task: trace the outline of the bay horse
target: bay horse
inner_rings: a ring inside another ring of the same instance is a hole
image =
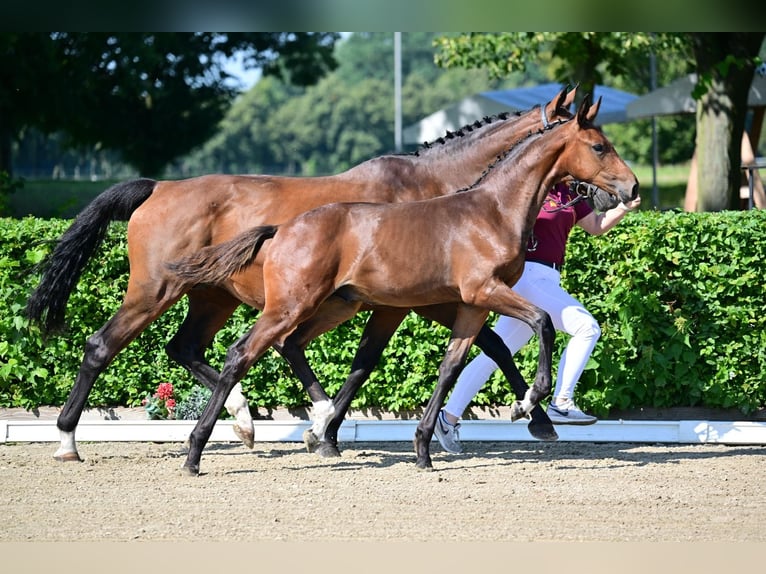
[[[402,202],[442,196],[472,184],[498,155],[529,131],[559,119],[573,117],[569,110],[577,91],[565,88],[549,103],[515,115],[504,114],[473,123],[410,154],[388,155],[374,158],[340,174],[324,177],[298,177],[209,175],[175,181],[156,181],[144,178],[116,184],[94,199],[77,217],[42,264],[41,282],[28,299],[25,314],[48,332],[63,326],[66,303],[87,263],[101,243],[111,221],[128,220],[127,236],[130,273],[126,295],[118,311],[86,341],[83,359],[71,392],[56,422],[62,439],[53,457],[61,461],[80,461],[74,434],[92,386],[117,354],[186,293],[189,303],[188,312],[179,329],[165,347],[167,354],[207,387],[213,389],[220,375],[205,359],[205,351],[241,301],[232,293],[216,287],[187,288],[165,269],[165,263],[179,259],[206,246],[227,240],[256,224],[278,224],[317,206],[341,201]],[[289,341],[276,348],[287,361],[312,399],[314,419],[319,419],[317,432],[320,436],[334,407],[307,362],[302,346]],[[403,317],[379,307],[373,312],[365,330],[365,345],[356,355],[371,371],[378,359],[367,356],[371,352],[380,354]],[[507,348],[491,329],[485,328],[476,343],[501,366],[517,395],[522,396],[526,388]],[[251,448],[253,443],[252,416],[239,384],[230,395],[225,407],[235,418],[235,433]],[[530,433],[537,438],[554,441],[558,436],[543,409],[531,412]],[[306,341],[338,323],[329,304],[314,319],[313,332],[303,332],[301,341]],[[438,308],[417,310],[424,316],[450,327],[452,319]],[[262,308],[261,295],[253,306]]]
[[[550,393],[554,328],[549,315],[511,290],[523,270],[526,244],[549,187],[567,176],[599,188],[627,202],[637,197],[639,181],[594,122],[602,99],[593,104],[588,94],[574,117],[543,128],[517,143],[469,191],[407,203],[335,203],[316,208],[280,225],[259,225],[228,241],[207,248],[167,266],[190,286],[198,284],[222,286],[243,302],[264,307],[252,329],[229,348],[218,384],[189,438],[189,451],[183,468],[190,476],[199,474],[202,454],[227,395],[270,346],[283,343],[298,326],[319,311],[324,303],[331,299],[339,322],[355,315],[365,304],[408,309],[437,304],[452,304],[456,307],[450,341],[439,370],[438,382],[417,427],[414,439],[417,468],[432,469],[429,447],[437,415],[490,311],[516,317],[528,324],[539,337],[540,350],[535,382],[512,408],[512,421],[526,415]]]

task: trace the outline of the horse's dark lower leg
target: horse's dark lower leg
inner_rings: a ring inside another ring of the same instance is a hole
[[[355,356],[352,365],[350,374],[333,400],[335,411],[324,432],[324,440],[311,446],[315,447],[316,452],[322,456],[339,456],[338,443],[337,438],[339,429],[357,392],[378,364],[385,348],[393,335],[409,311],[405,309],[396,309],[374,310],[367,322]]]
[[[86,342],[84,356],[74,385],[57,419],[57,424],[61,437],[61,445],[54,455],[55,459],[64,462],[81,460],[76,447],[75,432],[88,397],[96,379],[108,365],[116,353],[107,347],[101,334],[103,329],[90,337]]]
[[[175,335],[167,344],[165,348],[167,355],[185,368],[199,381],[212,391],[217,384],[220,375],[206,360],[205,353],[215,335],[225,324],[240,302],[225,291],[213,288],[196,288],[188,293],[189,307],[186,318]],[[250,449],[254,444],[254,430],[252,416],[247,401],[241,391],[241,386],[235,385],[225,401],[226,410],[236,419],[233,429],[237,437]]]
[[[289,365],[293,373],[301,382],[304,389],[311,399],[313,403],[326,402],[330,402],[330,398],[327,394],[307,361],[304,348],[295,342],[297,341],[292,336],[287,338],[283,345],[274,344],[274,347],[286,361]]]
[[[168,356],[190,372],[194,378],[211,390],[215,388],[219,378],[219,372],[210,365],[205,357],[205,353],[215,336],[223,327],[240,302],[223,290],[212,288],[195,288],[187,294],[189,306],[185,319],[172,339],[166,344],[165,349]]]
[[[157,307],[152,314],[146,314],[135,310],[137,306],[125,303],[111,319],[86,341],[83,359],[75,383],[57,420],[61,438],[60,446],[54,455],[57,460],[64,461],[81,460],[76,447],[75,432],[88,397],[97,377],[105,370],[117,354],[135,338],[141,331],[167,308],[172,302]]]
[[[485,324],[477,337],[475,344],[490,358],[497,364],[510,384],[519,401],[524,398],[529,388],[518,369],[512,355],[500,336]],[[531,420],[528,425],[528,429],[531,435],[540,440],[553,441],[558,439],[558,434],[544,409],[538,403],[530,413]]]
[[[201,456],[216,423],[218,415],[232,389],[240,382],[254,362],[272,345],[295,325],[287,316],[283,320],[275,319],[271,316],[262,315],[254,327],[229,348],[218,383],[214,389],[207,405],[189,437],[189,450],[182,470],[191,475],[199,475]]]
[[[214,388],[208,403],[189,437],[189,448],[186,460],[182,468],[187,474],[195,476],[200,473],[200,465],[202,452],[210,437],[227,396],[238,382],[239,378],[233,378],[230,373],[227,377],[222,373],[219,385]]]
[[[273,346],[289,364],[293,372],[300,381],[312,400],[312,427],[304,432],[303,438],[310,453],[323,438],[327,424],[335,412],[335,407],[308,363],[305,354],[305,348],[315,338],[356,315],[361,305],[359,302],[353,302],[337,297],[331,296],[320,304],[318,309],[309,319],[302,323],[280,344],[275,343]]]
[[[458,304],[449,344],[439,368],[439,378],[435,389],[427,404],[420,422],[417,427],[413,441],[416,454],[416,466],[420,469],[429,470],[433,467],[430,455],[430,445],[439,411],[462,369],[471,346],[476,336],[487,317],[487,311]]]
[[[539,350],[538,367],[534,383],[527,393],[528,400],[534,405],[537,405],[551,393],[552,387],[551,368],[552,370],[552,355],[555,336],[555,329],[552,321],[548,313],[542,312],[536,325],[534,330],[537,332],[539,340]]]
[[[529,388],[518,369],[511,353],[501,338],[488,326],[484,325],[474,343],[490,358],[497,364],[510,384],[518,399],[523,400]],[[550,441],[558,439],[558,435],[546,412],[541,406],[536,405],[530,413],[531,420],[528,425],[528,429],[531,435],[540,440]],[[413,309],[418,313],[449,328],[454,324],[457,309],[456,305],[435,305],[433,306]]]

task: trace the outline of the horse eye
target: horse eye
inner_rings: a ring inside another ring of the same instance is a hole
[[[603,152],[604,150],[605,149],[603,145],[599,143],[600,144],[594,144],[592,147],[593,150],[599,153]]]

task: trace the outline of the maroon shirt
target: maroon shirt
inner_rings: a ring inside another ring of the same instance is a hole
[[[562,266],[564,262],[567,242],[570,233],[575,224],[593,211],[586,201],[580,201],[573,206],[557,211],[557,208],[575,198],[576,194],[570,190],[568,185],[560,183],[552,187],[536,220],[533,230],[533,237],[529,243],[526,257],[527,261],[541,261],[555,264]],[[533,244],[535,238],[538,244],[534,251],[529,249]]]

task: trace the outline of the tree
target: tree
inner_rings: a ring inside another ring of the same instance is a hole
[[[765,33],[693,33],[688,35],[695,55],[699,80],[695,94],[698,100],[696,116],[697,120],[697,211],[718,211],[726,209],[738,209],[741,178],[741,145],[747,111],[747,100],[756,65],[754,57],[758,55]]]
[[[337,173],[370,158],[394,150],[393,33],[355,33],[337,45],[335,56],[339,67],[315,85],[300,91],[287,91],[277,86],[278,81],[261,80],[234,103],[220,125],[221,129],[212,139],[183,162],[187,173],[210,171],[283,173],[306,175]],[[525,75],[515,75],[509,80],[490,79],[486,70],[440,69],[434,64],[433,33],[403,33],[402,38],[402,117],[404,125],[414,122],[446,105],[478,91],[501,88],[513,81],[524,81]]]
[[[191,154],[183,159],[184,171],[186,175],[215,172],[222,173],[274,173],[276,168],[280,163],[278,156],[279,140],[283,137],[281,125],[274,126],[272,120],[276,111],[291,99],[300,97],[306,89],[286,84],[275,77],[263,77],[249,90],[240,94],[224,116],[214,136]]]
[[[541,50],[547,49],[559,59],[558,80],[579,82],[585,92],[591,90],[606,71],[615,76],[635,74],[644,67],[642,60],[651,51],[670,59],[675,57],[690,58],[699,75],[696,147],[700,169],[697,210],[714,211],[736,207],[738,199],[740,176],[739,165],[748,91],[758,59],[759,50],[766,33],[694,33],[668,34],[575,32],[571,33],[534,33],[470,34],[439,38],[438,43],[437,63],[444,66],[487,67],[494,76],[501,76],[513,70],[525,69],[527,61],[537,59]]]
[[[5,33],[0,35],[0,75],[0,169],[10,171],[10,141],[25,126],[37,127],[45,132],[63,131],[72,147],[97,144],[104,148],[118,150],[124,159],[145,175],[157,175],[168,162],[186,153],[211,137],[238,90],[223,68],[226,58],[242,52],[246,66],[262,68],[264,75],[276,75],[296,85],[309,85],[336,66],[333,54],[337,33],[156,33]]]

